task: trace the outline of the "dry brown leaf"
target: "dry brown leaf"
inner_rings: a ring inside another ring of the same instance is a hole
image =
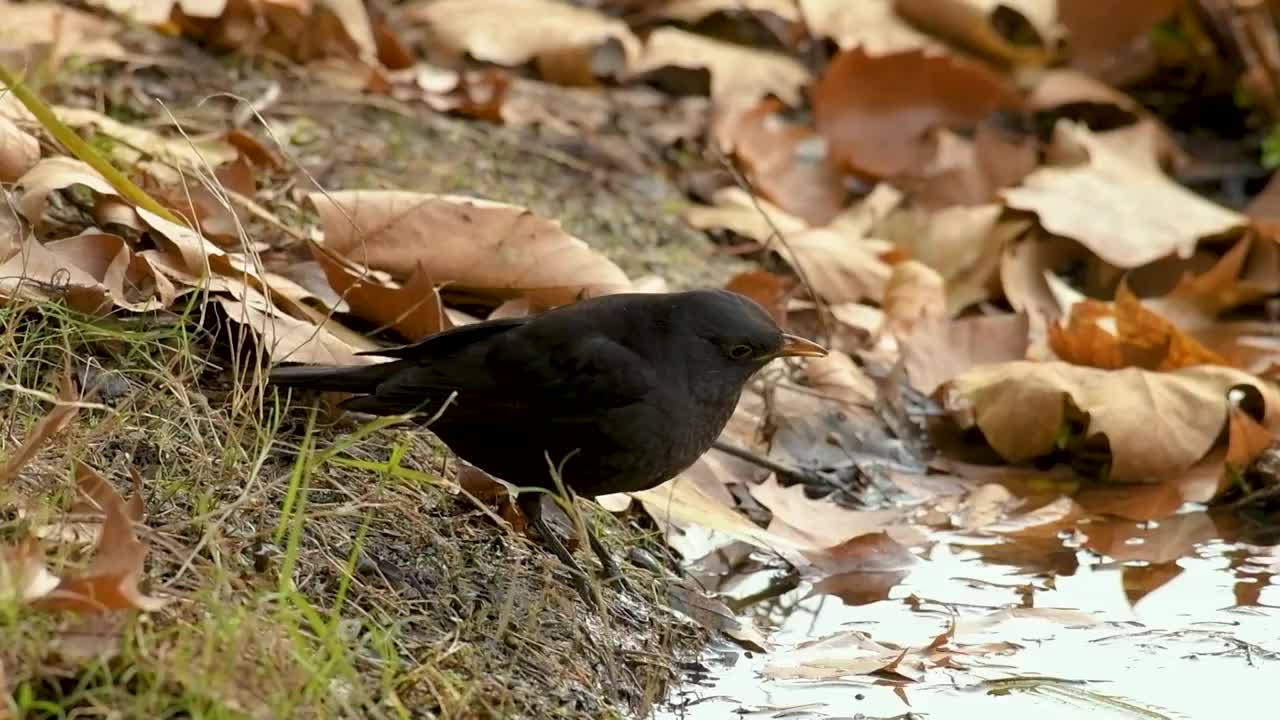
[[[900,339],[909,335],[914,327],[921,322],[947,317],[947,303],[944,278],[927,264],[912,259],[895,264],[885,289],[882,305],[886,317],[881,330],[891,333]]]
[[[896,0],[894,6],[898,13],[922,29],[962,46],[1013,64],[1046,64],[1053,56],[1062,31],[1057,22],[1055,0]]]
[[[40,157],[39,143],[37,139],[24,131],[7,118],[0,116],[0,183],[11,183],[16,181],[36,164]]]
[[[1211,329],[1219,324],[1218,315],[1228,309],[1258,301],[1273,291],[1268,277],[1249,278],[1248,262],[1254,249],[1265,249],[1273,243],[1270,239],[1248,233],[1242,237],[1207,270],[1199,274],[1184,272],[1173,289],[1163,297],[1143,299],[1144,305],[1167,318],[1183,331],[1192,332]],[[1258,257],[1264,253],[1254,252]]]
[[[767,529],[771,536],[787,538],[796,547],[811,553],[826,550],[860,536],[884,531],[901,523],[906,514],[902,511],[894,509],[867,511],[855,511],[844,508],[831,501],[810,499],[805,494],[805,487],[799,484],[784,487],[771,475],[762,483],[750,486],[751,495],[771,511],[773,516]]]
[[[768,99],[740,111],[730,111],[718,122],[714,132],[722,151],[737,158],[753,188],[777,206],[815,226],[829,223],[845,206],[846,193],[843,180],[828,162],[820,137],[809,127],[785,123],[775,113],[783,107],[777,100]]]
[[[846,631],[826,638],[804,642],[783,653],[773,655],[763,672],[765,677],[775,679],[829,680],[847,676],[867,675],[887,668],[905,653],[902,649],[874,642],[866,633],[859,631]]]
[[[309,243],[312,254],[320,265],[331,286],[350,307],[350,312],[364,319],[394,330],[411,343],[454,326],[446,314],[437,289],[431,279],[421,267],[415,269],[402,285],[394,286],[383,284],[318,243]]]
[[[1057,298],[1049,279],[1088,260],[1092,255],[1078,243],[1070,239],[1050,236],[1038,230],[1033,230],[1005,246],[1000,262],[1000,278],[1005,297],[1014,309],[1036,318],[1051,320],[1059,318],[1068,310]]]
[[[114,306],[140,312],[154,311],[169,306],[178,292],[168,280],[156,273],[148,261],[132,252],[123,238],[91,229],[79,235],[41,244],[30,235],[13,255],[0,264],[0,297],[19,297],[62,301],[74,309],[89,314],[103,312]]]
[[[1264,187],[1251,199],[1244,209],[1245,215],[1254,220],[1266,223],[1275,223],[1280,222],[1280,170],[1273,173]]]
[[[1251,465],[1266,450],[1276,443],[1276,438],[1273,432],[1260,424],[1239,406],[1232,406],[1228,423],[1228,443],[1225,461],[1228,470],[1242,472]]]
[[[541,58],[550,58],[562,66],[567,56],[584,66],[571,72],[561,67],[556,75],[593,76],[612,74],[632,65],[641,53],[640,42],[624,22],[595,11],[549,0],[438,0],[413,4],[404,12],[407,19],[425,23],[428,27],[436,49],[459,56],[465,54],[479,61],[508,66],[520,65]]]
[[[1206,348],[1193,337],[1181,331],[1166,319],[1146,307],[1123,283],[1112,305],[1089,299],[1074,304],[1066,327],[1054,322],[1049,328],[1049,344],[1059,358],[1073,364],[1110,369],[1137,367],[1148,370],[1168,370],[1199,365],[1231,365],[1228,360]],[[1114,334],[1103,325],[1114,325]]]
[[[348,191],[309,195],[319,214],[325,231],[324,246],[352,262],[387,272],[403,281],[421,266],[432,279],[462,289],[476,290],[507,298],[522,295],[536,296],[540,302],[553,305],[631,288],[630,281],[616,265],[581,241],[565,232],[557,221],[540,217],[518,206],[473,198],[392,191]]]
[[[0,486],[12,481],[20,470],[26,465],[39,449],[73,420],[78,413],[79,407],[76,403],[81,400],[80,393],[69,369],[61,375],[56,398],[58,403],[34,425],[24,438],[22,443],[0,470]]]
[[[879,257],[892,246],[857,233],[857,224],[837,222],[825,227],[809,228],[805,222],[777,208],[764,199],[753,200],[746,192],[734,186],[718,190],[713,198],[715,206],[691,206],[685,209],[685,217],[692,225],[703,229],[716,227],[729,229],[740,235],[757,240],[779,254],[817,294],[832,303],[856,302],[865,299],[880,300],[892,269]],[[786,242],[777,242],[775,229],[786,238]]]
[[[713,195],[713,205],[703,205],[691,204],[685,208],[683,215],[690,224],[700,229],[723,228],[763,244],[769,242],[779,233],[786,237],[809,228],[805,221],[779,208],[764,198],[756,198],[754,203],[752,196],[739,187],[727,187],[719,190]]]
[[[367,349],[347,344],[327,327],[329,323],[319,326],[293,318],[270,305],[266,297],[252,288],[245,287],[240,300],[221,296],[215,298],[231,321],[244,325],[252,330],[259,345],[273,363],[288,362],[341,365],[367,364],[375,361],[369,357],[354,354],[359,350]]]
[[[996,187],[985,166],[977,142],[946,129],[929,130],[920,140],[919,145],[921,162],[916,166],[889,177],[888,181],[904,192],[912,204],[926,210],[937,210],[957,206],[987,205],[997,199],[995,193]],[[1032,170],[1035,163],[1025,163],[1025,172],[1018,171],[1012,179],[1015,183]]]
[[[876,57],[859,48],[852,48],[834,57],[812,90],[816,129],[830,142],[830,157],[840,167],[878,177],[894,176],[920,167],[931,155],[927,135],[934,129],[971,127],[999,108],[1017,108],[1021,101],[1014,90],[985,66],[953,56],[931,56],[915,50]]]
[[[1108,128],[1126,119],[1132,120],[1118,127],[1095,132],[1097,139],[1117,154],[1137,164],[1156,170],[1168,167],[1178,168],[1188,161],[1165,125],[1149,111],[1129,96],[1084,73],[1068,68],[1056,68],[1039,74],[1027,98],[1028,109],[1034,111],[1052,111],[1066,117],[1090,117],[1090,113],[1104,112]]]
[[[17,252],[0,265],[0,298],[21,298],[62,302],[76,311],[91,315],[99,314],[110,309],[112,304],[107,288],[74,262],[37,241],[33,236],[28,236]]]
[[[759,527],[731,506],[732,499],[717,476],[716,468],[708,465],[717,462],[706,455],[692,467],[676,478],[651,489],[629,494],[635,499],[641,502],[649,514],[661,524],[696,525],[719,531],[731,537],[779,554],[790,562],[803,566],[807,563],[800,549],[822,549],[803,538],[777,534]],[[707,473],[711,482],[694,482],[690,478]]]
[[[709,75],[708,85],[712,101],[718,105],[754,103],[765,96],[772,95],[793,106],[801,103],[800,89],[811,81],[810,73],[804,65],[785,55],[724,42],[671,27],[661,27],[649,33],[641,53],[628,75],[630,79],[651,79],[664,68],[674,67],[686,70],[701,70]]]
[[[132,252],[127,242],[118,235],[98,232],[90,229],[79,235],[43,243],[46,249],[72,262],[101,284],[114,305],[137,312],[150,312],[168,307],[178,293],[170,281],[157,272],[146,259]]]
[[[943,383],[976,366],[1025,359],[1029,343],[1029,321],[1026,314],[1016,314],[968,317],[956,320],[937,318],[918,323],[910,334],[901,340],[902,361],[913,386],[927,394],[931,394]]]
[[[740,294],[751,299],[766,309],[774,320],[783,328],[786,324],[786,312],[785,303],[794,283],[770,272],[763,270],[752,270],[737,274],[726,284],[724,289]]]
[[[104,517],[101,536],[90,565],[83,573],[64,576],[52,592],[30,603],[33,608],[50,611],[70,611],[87,614],[122,609],[157,610],[168,604],[167,600],[145,595],[137,586],[143,574],[147,546],[136,537],[130,507],[94,469],[80,462],[76,472],[81,492],[96,500]],[[135,495],[141,492],[135,483]]]
[[[1064,121],[1055,126],[1054,145],[1059,151],[1084,150],[1088,161],[1068,166],[1045,166],[1028,176],[1021,186],[1001,191],[1008,207],[1035,212],[1046,231],[1076,240],[1114,267],[1134,268],[1171,255],[1190,256],[1201,238],[1224,235],[1245,227],[1243,216],[1199,197],[1157,172],[1123,158],[1101,143],[1090,130]]]
[[[1221,433],[1229,411],[1228,391],[1238,385],[1254,386],[1265,400],[1268,427],[1273,426],[1280,408],[1280,398],[1270,386],[1241,371],[1223,367],[1201,366],[1159,374],[1133,368],[1111,371],[1076,366],[1060,362],[1015,362],[976,367],[949,382],[948,408],[961,425],[971,423],[980,429],[991,447],[1009,462],[1020,464],[1059,449],[1063,431],[1077,410],[1085,428],[1076,439],[1086,441],[1098,435],[1108,441],[1111,461],[1108,479],[1119,482],[1156,482],[1185,471],[1205,456]]]
[[[906,251],[910,257],[931,267],[949,281],[976,265],[993,252],[988,240],[996,235],[995,229],[1003,208],[995,204],[972,206],[957,206],[931,211],[917,207],[903,208],[893,212],[876,226],[876,234]]]
[[[80,160],[63,156],[56,156],[43,159],[17,180],[16,184],[21,190],[18,199],[18,208],[26,219],[36,227],[41,227],[47,197],[51,192],[75,185],[84,185],[100,195],[118,195],[110,183],[91,167]]]
[[[832,304],[848,303],[866,300],[881,301],[891,273],[891,267],[881,259],[880,251],[885,244],[863,237],[852,236],[829,228],[814,228],[789,235],[784,242],[780,241],[770,244],[769,248],[778,253],[805,280],[812,291]]]
[[[256,171],[246,155],[240,154],[231,162],[220,165],[214,171],[217,187],[193,178],[185,182],[175,182],[159,179],[152,172],[143,173],[138,185],[160,203],[180,216],[205,237],[231,249],[241,248],[246,239],[242,225],[230,200],[223,191],[229,191],[244,197],[252,197],[256,189]]]
[[[1123,87],[1144,77],[1157,66],[1156,54],[1151,41],[1151,31],[1162,21],[1174,15],[1180,4],[1179,0],[1129,0],[1123,3],[1100,3],[1095,0],[1058,0],[1058,18],[1067,31],[1068,54],[1072,67],[1114,86]]]
[[[0,0],[0,16],[5,18],[4,32],[0,36],[0,58],[8,59],[16,56],[28,61],[27,50],[39,46],[48,48],[48,56],[41,59],[52,69],[58,69],[66,57],[75,56],[84,61],[103,59],[129,60],[132,55],[112,38],[120,29],[120,24],[107,18],[99,17],[56,2],[13,2],[9,0]]]

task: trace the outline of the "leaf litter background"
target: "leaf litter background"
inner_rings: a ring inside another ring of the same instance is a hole
[[[228,3],[3,3],[5,64],[65,101],[52,110],[160,204],[151,208],[57,143],[11,92],[0,97],[0,179],[9,211],[0,216],[0,294],[10,302],[54,302],[100,317],[174,309],[191,300],[249,337],[267,361],[370,362],[354,353],[484,318],[528,313],[590,295],[719,283],[758,299],[789,329],[827,342],[831,357],[769,368],[745,396],[722,440],[775,463],[775,473],[714,450],[669,485],[601,502],[614,513],[644,507],[707,588],[740,614],[715,628],[768,653],[732,656],[664,712],[677,717],[720,717],[730,708],[812,717],[919,712],[944,717],[1100,712],[1121,717],[1213,717],[1223,702],[1218,686],[1249,698],[1276,669],[1275,434],[1280,427],[1274,300],[1280,289],[1276,191],[1261,164],[1280,113],[1280,44],[1269,3],[925,0],[595,2],[447,0],[374,7],[348,1]],[[126,19],[213,51],[275,58],[348,101],[505,127],[575,171],[661,175],[683,195],[637,194],[707,237],[705,250],[673,260],[567,229],[563,218],[528,210],[512,196],[381,188],[337,169],[320,185],[291,173],[311,131],[302,115],[280,111],[280,84],[193,125],[134,83],[140,113],[108,113],[75,85],[56,86],[73,61],[163,70],[171,61],[122,29]],[[78,464],[69,515],[99,522],[13,541],[0,554],[0,589],[26,612],[132,610],[163,616],[171,599],[139,590],[147,548],[131,528],[146,521],[140,476],[127,502],[92,466]],[[8,485],[89,399],[64,377],[53,410],[12,449],[0,482]],[[88,566],[59,576],[45,561],[45,543],[95,546]]]

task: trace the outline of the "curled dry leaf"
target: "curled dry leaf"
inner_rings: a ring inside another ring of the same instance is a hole
[[[789,236],[783,241],[776,241],[768,246],[786,260],[809,285],[813,292],[832,303],[846,303],[867,300],[882,300],[892,270],[879,256],[885,244],[862,237],[853,237],[832,228],[813,228]]]
[[[785,303],[793,283],[765,270],[752,270],[737,274],[726,284],[724,289],[740,294],[751,299],[763,307],[779,325],[785,327],[786,323],[786,312]]]
[[[910,334],[913,328],[921,321],[947,317],[947,304],[945,282],[940,274],[928,265],[914,260],[907,260],[894,265],[886,287],[882,303],[886,320],[881,329],[893,334],[900,339]]]
[[[16,181],[36,164],[40,157],[39,143],[37,139],[24,131],[7,118],[0,116],[0,183],[11,183]]]
[[[906,513],[896,509],[858,511],[846,509],[829,500],[811,499],[805,493],[805,487],[800,484],[784,487],[772,475],[763,482],[750,487],[750,495],[772,512],[768,531],[773,536],[787,538],[808,557],[816,557],[821,553],[857,537],[892,529],[891,535],[899,531],[910,538],[907,528],[893,526],[901,524]]]
[[[349,191],[308,196],[319,211],[325,234],[324,247],[356,263],[387,272],[403,281],[420,266],[435,281],[507,298],[526,294],[548,304],[563,304],[581,298],[630,289],[630,281],[616,265],[561,228],[559,222],[538,216],[517,206],[473,198],[390,191]]]
[[[722,532],[731,537],[779,554],[790,562],[804,566],[806,562],[800,548],[816,550],[820,548],[811,544],[807,539],[777,534],[759,527],[731,506],[731,497],[716,497],[720,494],[728,495],[721,484],[719,494],[688,478],[691,473],[710,473],[714,480],[715,469],[707,467],[709,456],[704,456],[692,467],[676,478],[654,488],[629,494],[635,499],[640,501],[650,515],[661,524],[696,525]]]
[[[1034,212],[1045,229],[1054,234],[1074,239],[1111,265],[1121,268],[1135,268],[1170,255],[1189,256],[1202,238],[1224,235],[1245,227],[1244,217],[1195,195],[1149,167],[1133,163],[1099,141],[1095,134],[1085,128],[1062,120],[1055,128],[1054,147],[1060,155],[1083,152],[1088,160],[1070,165],[1044,166],[1027,177],[1021,186],[1001,191],[1008,207]]]
[[[250,328],[260,346],[273,363],[288,362],[341,365],[368,364],[374,362],[370,357],[355,354],[359,350],[367,349],[348,344],[327,327],[329,323],[318,325],[296,319],[280,311],[270,304],[265,295],[246,286],[239,299],[220,296],[216,298],[230,320]]]
[[[683,215],[691,225],[700,229],[721,228],[730,230],[738,235],[764,244],[769,242],[779,234],[786,236],[803,231],[809,227],[804,220],[778,207],[764,198],[753,199],[750,194],[738,187],[726,187],[715,192],[712,205],[689,205]]]
[[[1229,470],[1236,472],[1242,472],[1251,465],[1266,450],[1277,443],[1277,438],[1273,432],[1256,421],[1244,409],[1234,405],[1230,412],[1228,426],[1228,443],[1225,461]]]
[[[406,10],[406,18],[427,24],[438,49],[458,55],[465,54],[479,61],[509,66],[520,65],[533,60],[571,54],[587,66],[572,75],[604,75],[633,64],[641,51],[640,42],[624,22],[591,10],[549,0],[439,0],[434,2],[417,2]]]
[[[18,448],[0,469],[0,486],[7,484],[13,480],[21,469],[28,463],[38,450],[56,434],[66,428],[78,413],[79,407],[76,403],[82,398],[69,369],[61,375],[56,397],[57,403],[49,412],[38,421],[26,435]]]
[[[95,498],[103,515],[102,533],[90,565],[83,573],[64,576],[50,593],[33,601],[30,606],[41,610],[92,613],[123,609],[158,610],[169,602],[164,599],[147,596],[137,587],[143,575],[147,546],[136,537],[131,516],[141,505],[140,488],[135,485],[135,501],[133,510],[95,470],[80,462],[76,472],[82,493]]]
[[[411,343],[454,326],[447,315],[434,282],[420,266],[413,271],[402,285],[396,286],[381,283],[369,273],[353,266],[344,258],[332,252],[322,245],[313,242],[308,245],[332,287],[348,305],[350,312],[361,318],[394,330]]]
[[[814,86],[812,93],[816,128],[829,141],[832,160],[842,168],[879,177],[893,176],[919,167],[931,156],[926,137],[929,131],[941,128],[975,127],[983,118],[1000,108],[1017,108],[1021,101],[1015,90],[985,66],[950,55],[934,56],[916,50],[875,57],[858,47],[837,54]]]
[[[1123,283],[1118,290],[1113,306],[1089,298],[1073,304],[1066,327],[1056,322],[1049,326],[1049,345],[1059,358],[1073,364],[1110,369],[1137,367],[1149,370],[1168,370],[1199,365],[1231,365],[1228,360],[1205,347],[1193,337],[1181,331],[1166,319],[1146,307]],[[1114,334],[1103,325],[1109,320],[1114,326]]]
[[[1151,112],[1127,95],[1082,72],[1066,68],[1057,68],[1040,73],[1027,98],[1028,109],[1055,117],[1080,120],[1093,127],[1092,118],[1105,128],[1094,131],[1098,140],[1118,154],[1139,165],[1158,170],[1167,167],[1180,167],[1188,161],[1169,131]]]
[[[1143,299],[1144,304],[1153,311],[1167,318],[1181,329],[1192,333],[1220,326],[1218,314],[1235,307],[1259,301],[1277,290],[1275,274],[1280,267],[1272,255],[1277,247],[1272,239],[1248,233],[1243,236],[1208,269],[1201,273],[1184,272],[1170,292],[1160,297]]]
[[[1002,208],[995,204],[972,206],[954,206],[938,210],[929,210],[917,207],[903,208],[890,213],[876,228],[876,234],[904,250],[910,257],[931,267],[950,283],[955,278],[961,277],[984,260],[992,265],[987,274],[993,274],[996,268],[989,261],[993,255],[998,256],[1000,248],[993,243],[1002,240],[1004,234],[996,231]],[[956,305],[949,300],[948,305],[954,309]],[[982,279],[982,286],[986,284],[988,277]],[[975,278],[971,284],[979,284]]]
[[[767,99],[748,108],[728,111],[717,124],[715,132],[721,150],[738,158],[752,187],[777,206],[815,226],[829,223],[845,205],[846,194],[843,180],[827,160],[824,140],[809,127],[787,123],[775,114],[783,107],[777,100]]]
[[[718,105],[752,103],[768,95],[773,95],[790,105],[801,103],[800,89],[810,81],[809,71],[804,65],[785,55],[724,42],[671,27],[661,27],[651,32],[646,39],[643,49],[629,75],[631,79],[652,79],[665,68],[672,67],[705,72],[710,76],[708,84],[712,101]]]
[[[36,227],[40,227],[48,195],[54,191],[77,185],[84,185],[100,195],[119,195],[109,182],[98,172],[82,161],[64,156],[44,158],[17,180],[16,184],[20,189],[18,208],[26,219]]]
[[[1107,440],[1110,456],[1108,479],[1119,482],[1155,482],[1185,471],[1208,453],[1227,422],[1229,408],[1228,391],[1238,385],[1254,386],[1265,401],[1267,427],[1274,427],[1280,408],[1280,397],[1272,387],[1249,375],[1231,368],[1204,366],[1157,373],[1131,368],[1112,372],[1057,362],[1036,363],[1023,361],[976,367],[948,383],[947,407],[959,424],[979,427],[991,447],[1010,463],[1026,462],[1060,448],[1063,430],[1074,420],[1081,421],[1084,430],[1069,440],[1069,448],[1098,437]]]
[[[176,295],[176,290],[166,278],[155,273],[148,261],[132,252],[123,238],[112,234],[91,231],[73,237],[42,244],[30,235],[14,254],[0,264],[0,297],[18,297],[65,302],[71,308],[87,314],[96,314],[117,307],[141,312],[166,308]]]
[[[1055,2],[1043,0],[896,0],[894,6],[898,13],[924,30],[962,46],[1013,64],[1045,64],[1053,57],[1062,32],[1057,22]]]
[[[1182,3],[1177,0],[1132,0],[1121,4],[1099,3],[1094,0],[1058,0],[1058,17],[1068,33],[1069,57],[1072,67],[1117,87],[1123,87],[1143,78],[1157,67],[1156,51],[1150,41],[1152,30],[1162,21],[1174,15]]]

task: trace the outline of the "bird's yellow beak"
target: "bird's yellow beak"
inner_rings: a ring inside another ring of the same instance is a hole
[[[827,349],[812,341],[790,334],[783,334],[784,341],[778,356],[819,357],[825,357],[828,353]]]

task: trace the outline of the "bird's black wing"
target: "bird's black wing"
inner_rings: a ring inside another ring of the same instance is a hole
[[[538,336],[522,337],[523,333],[512,333],[489,354],[488,363],[497,382],[510,396],[524,398],[530,411],[558,424],[598,420],[602,412],[640,402],[650,395],[660,380],[652,364],[612,337],[599,333],[589,333],[568,337],[565,342],[545,343]]]

